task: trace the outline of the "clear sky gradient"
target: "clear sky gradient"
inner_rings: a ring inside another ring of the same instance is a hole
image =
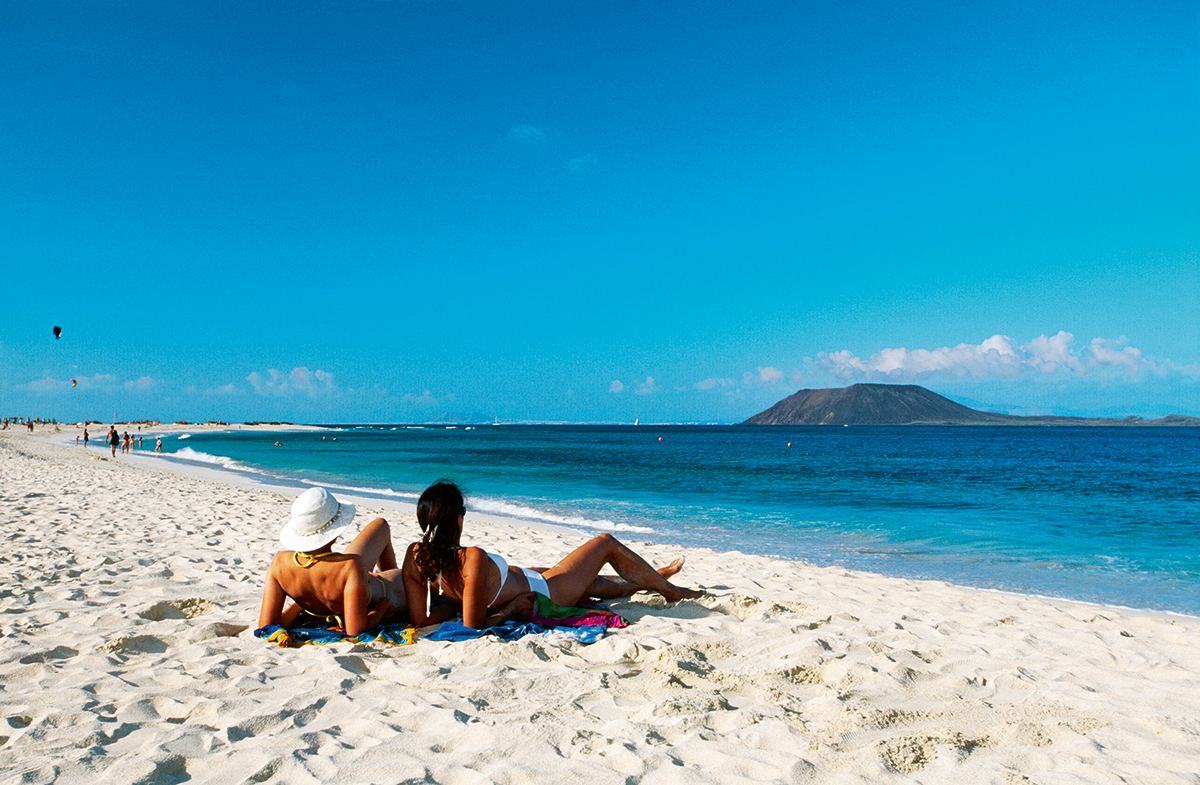
[[[870,381],[920,384],[974,406],[1022,414],[1200,414],[1200,2],[1180,2],[672,2],[44,2],[8,1],[0,5],[0,254],[7,292],[0,318],[0,406],[6,416],[374,422],[488,417],[508,421],[738,422],[798,389]]]

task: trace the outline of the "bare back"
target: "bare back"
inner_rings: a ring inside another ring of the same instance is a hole
[[[360,558],[354,554],[332,554],[304,568],[297,563],[294,551],[280,551],[273,559],[268,571],[267,579],[276,581],[280,589],[303,609],[315,614],[345,617],[347,597],[350,593],[359,594],[363,608],[368,604],[367,578],[366,571]]]

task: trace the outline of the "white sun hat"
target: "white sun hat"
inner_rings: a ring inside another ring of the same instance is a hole
[[[309,551],[331,542],[351,524],[355,514],[355,507],[347,503],[339,503],[325,488],[315,487],[307,490],[298,496],[293,504],[290,518],[281,531],[280,540],[285,548],[298,551]]]

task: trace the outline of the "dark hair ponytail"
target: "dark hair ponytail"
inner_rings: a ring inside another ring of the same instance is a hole
[[[465,512],[463,497],[459,487],[452,482],[441,480],[422,492],[417,505],[417,520],[424,534],[414,556],[423,581],[434,582],[440,573],[456,573],[458,568],[455,550],[459,534],[459,519]]]

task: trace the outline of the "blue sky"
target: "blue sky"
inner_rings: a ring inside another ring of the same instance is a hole
[[[916,383],[976,406],[1018,413],[1200,415],[1200,3],[1190,2],[824,3],[798,2],[456,2],[258,3],[14,2],[0,4],[0,248],[8,291],[0,321],[0,405],[6,416],[332,421],[414,421],[479,414],[511,421],[740,421],[798,389],[866,381]]]

